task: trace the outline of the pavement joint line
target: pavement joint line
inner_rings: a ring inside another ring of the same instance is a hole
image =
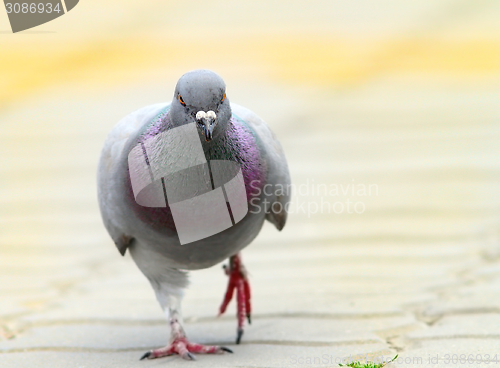
[[[153,326],[168,324],[166,320],[141,320],[107,319],[72,319],[70,320],[21,321],[25,329],[50,326],[83,324],[106,325],[120,325]],[[409,315],[408,313],[390,313],[368,314],[331,314],[297,313],[291,314],[258,314],[252,315],[252,319],[256,320],[281,319],[319,319],[348,320],[359,319],[363,320],[368,319],[405,317]],[[235,318],[233,316],[211,317],[193,317],[187,316],[184,318],[187,325],[191,324],[204,323],[223,321],[231,321]],[[26,314],[30,315],[31,313]]]
[[[306,342],[298,341],[272,340],[251,340],[240,344],[240,346],[251,345],[295,346],[308,347],[332,347],[339,346],[362,345],[379,344],[385,342],[382,340],[359,340],[345,341],[325,342],[317,341],[319,342],[310,341]],[[157,346],[144,347],[114,348],[104,348],[82,347],[69,347],[55,346],[51,347],[47,346],[41,346],[39,347],[16,348],[0,350],[0,354],[5,353],[33,352],[44,351],[69,352],[91,352],[98,353],[115,352],[134,351],[151,350],[157,348]],[[233,346],[235,342],[210,342],[210,344],[216,345]]]
[[[448,235],[431,234],[419,235],[413,234],[409,235],[387,234],[369,234],[365,235],[358,235],[334,237],[330,236],[322,238],[310,236],[307,240],[308,246],[319,245],[323,248],[328,248],[335,245],[340,246],[351,243],[361,246],[366,246],[363,244],[373,244],[373,242],[384,242],[386,247],[388,243],[393,243],[395,248],[403,242],[406,244],[412,243],[422,247],[427,248],[435,246],[435,242],[445,243],[460,242],[456,245],[469,245],[471,241],[469,234],[461,235]],[[294,240],[287,240],[287,250],[292,246],[302,247],[305,239]],[[258,247],[263,248],[269,245],[275,245],[272,241],[263,239],[257,244],[255,244],[254,248]],[[474,252],[473,248],[471,251]]]
[[[33,322],[29,321],[24,323],[25,329],[66,325],[78,325],[82,324],[89,325],[110,325],[117,326],[115,325],[132,326],[156,326],[167,325],[167,320],[152,320],[148,321],[120,320],[105,319],[101,320],[97,319],[91,319],[87,320],[84,319],[80,320],[67,320],[39,321]]]
[[[472,339],[496,339],[500,340],[500,334],[483,334],[485,335],[477,334],[458,334],[454,335],[445,335],[437,336],[415,337],[404,337],[410,341],[428,341],[449,340]]]
[[[45,352],[49,351],[54,352],[78,352],[101,353],[108,353],[119,352],[136,351],[151,350],[157,348],[157,346],[153,347],[141,347],[121,348],[117,348],[113,349],[109,348],[91,348],[69,347],[40,347],[18,348],[0,350],[0,354],[20,353],[39,352]]]
[[[417,321],[413,323],[396,326],[397,327],[375,330],[373,331],[376,335],[384,339],[388,339],[396,337],[399,337],[401,334],[410,332],[423,326]]]
[[[329,342],[313,341],[302,341],[280,340],[248,340],[240,345],[269,345],[292,346],[314,347],[337,346],[362,345],[375,344],[383,343],[386,341],[382,340],[368,339],[370,340],[366,340],[334,341]]]
[[[135,320],[89,319],[80,319],[78,320],[71,320],[33,321],[12,320],[4,322],[16,322],[15,331],[11,339],[15,339],[20,334],[32,329],[44,327],[80,325],[93,325],[116,326],[167,326],[166,320]],[[285,319],[303,318],[314,319],[345,319],[349,320],[356,319],[387,318],[402,317],[406,316],[397,314],[393,315],[382,315],[374,317],[360,316],[355,316],[347,315],[340,318],[338,316],[326,317],[322,317],[318,318],[317,316],[304,314],[295,316],[285,315],[256,315],[253,320],[264,320],[284,318]],[[226,316],[224,317],[211,317],[191,319],[189,317],[185,319],[186,325],[224,321],[233,321],[233,316]],[[383,339],[385,338],[384,329],[374,332]],[[394,331],[394,329],[388,328],[387,331]],[[415,325],[405,325],[404,327],[410,327]]]
[[[408,313],[402,312],[388,312],[384,313],[383,312],[379,313],[362,313],[358,314],[336,313],[275,313],[263,314],[255,314],[255,319],[264,319],[287,318],[326,319],[363,319],[382,318],[386,318],[403,317],[408,316]],[[254,314],[252,314],[252,318],[254,318]]]
[[[420,314],[416,315],[416,318],[421,321],[430,326],[431,326],[444,317],[451,316],[465,316],[485,314],[500,314],[500,308],[493,307],[491,308],[467,308],[447,311],[442,313],[438,313],[433,315]]]
[[[402,339],[401,338],[401,334],[398,335],[389,337],[386,338],[386,342],[389,347],[399,353],[399,352],[403,352],[407,346],[406,345],[408,344],[404,344]]]
[[[2,325],[7,324],[24,317],[34,314],[34,312],[30,311],[25,311],[27,312],[23,312],[14,314],[9,314],[1,316],[0,317],[0,325]]]
[[[416,320],[424,324],[425,326],[430,327],[434,325],[437,322],[444,316],[442,315],[438,315],[430,316],[423,314],[420,310],[416,309],[418,310],[413,311],[413,315]],[[422,304],[424,307],[428,305],[428,303],[424,304]]]

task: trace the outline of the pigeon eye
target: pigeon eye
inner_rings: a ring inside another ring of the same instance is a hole
[[[180,94],[179,93],[178,98],[179,102],[184,106],[186,105],[182,98]]]
[[[226,98],[226,93],[224,93],[224,95],[221,101],[221,104]]]

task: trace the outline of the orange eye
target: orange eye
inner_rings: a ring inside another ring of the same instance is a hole
[[[185,106],[186,105],[182,98],[180,94],[179,93],[178,98],[179,102],[183,105]]]
[[[226,93],[224,93],[224,95],[221,101],[222,103],[224,101],[226,97]]]

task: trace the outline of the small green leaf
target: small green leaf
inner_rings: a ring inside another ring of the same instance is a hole
[[[385,363],[373,364],[375,363],[368,362],[364,364],[360,363],[359,361],[355,362],[352,362],[345,365],[339,363],[339,366],[343,366],[355,368],[381,368],[385,366],[385,365],[394,361],[398,358],[398,355],[396,355],[393,359]]]

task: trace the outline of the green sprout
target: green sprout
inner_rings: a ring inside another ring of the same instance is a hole
[[[344,365],[345,364],[339,364],[339,366],[342,366],[356,368],[381,368],[397,359],[398,357],[398,355],[396,355],[393,359],[384,363],[382,363],[376,364],[368,362],[363,364],[364,363],[356,362],[352,362],[348,364]]]

